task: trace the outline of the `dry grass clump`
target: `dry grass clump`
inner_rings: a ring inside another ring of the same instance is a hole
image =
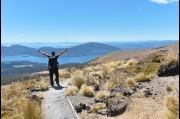
[[[109,63],[105,63],[107,64],[102,64],[102,71],[101,69],[102,72],[100,74],[101,79],[107,79],[109,74],[110,74],[112,70],[111,69],[109,65]]]
[[[128,78],[126,81],[127,86],[132,87],[134,87],[136,85],[136,81],[132,78]]]
[[[30,93],[30,89],[35,88],[36,83],[40,83],[39,82],[28,80],[29,81],[24,81],[13,83],[9,84],[11,85],[1,86],[2,91],[1,89],[1,118],[4,119],[38,119],[42,119],[41,114],[41,108],[39,100],[30,100],[29,97]]]
[[[93,70],[96,71],[100,71],[102,67],[100,67],[102,66],[98,64],[98,65],[93,67]]]
[[[39,84],[39,88],[41,91],[45,91],[49,89],[48,86],[48,80],[44,79],[42,80],[41,80]]]
[[[116,64],[118,66],[120,66],[124,64],[124,61],[117,61]]]
[[[85,67],[83,70],[83,71],[92,72],[94,71],[94,68],[92,67]]]
[[[167,97],[165,101],[165,104],[168,109],[168,113],[166,114],[166,118],[169,119],[179,119],[179,96],[169,96],[171,97]]]
[[[61,69],[59,70],[60,74],[60,80],[63,80],[71,77],[71,75],[70,71],[69,71],[66,69]]]
[[[173,90],[171,86],[167,86],[166,89],[167,93],[168,92],[174,91]]]
[[[83,84],[80,90],[80,94],[84,95],[82,96],[93,97],[94,95],[94,89],[92,87],[88,86],[85,84]]]
[[[24,103],[23,107],[22,105],[22,110],[24,117],[24,119],[42,119],[42,117],[40,113],[41,113],[40,102],[36,101],[34,101],[26,100]]]
[[[74,95],[78,93],[78,88],[74,86],[71,86],[67,88],[66,93],[65,91],[66,96]]]
[[[98,111],[99,110],[107,108],[105,107],[107,106],[103,103],[99,103],[97,104],[91,109],[92,113],[97,113]]]
[[[133,79],[137,82],[143,82],[150,81],[150,78],[143,73],[140,73]]]
[[[80,76],[74,76],[72,79],[72,84],[78,88],[80,89],[81,87],[85,82],[85,81],[84,77]]]
[[[100,100],[105,98],[109,96],[110,93],[107,91],[100,91],[96,93],[95,98],[95,99]]]
[[[146,75],[152,75],[150,74],[156,75],[159,67],[161,64],[159,63],[153,62],[150,62],[146,63],[144,68],[143,68],[141,72],[142,72]]]
[[[139,63],[139,61],[135,59],[131,59],[126,62],[126,63],[128,66],[131,65],[135,65]]]
[[[114,88],[119,85],[124,85],[125,83],[125,79],[126,79],[124,75],[122,75],[117,71],[113,71],[111,74],[110,80],[107,82],[108,86],[108,90],[112,90]]]
[[[114,68],[118,66],[116,62],[110,62],[109,64],[110,68]]]

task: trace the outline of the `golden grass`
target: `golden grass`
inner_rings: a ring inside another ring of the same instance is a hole
[[[74,95],[78,93],[78,88],[74,86],[71,86],[67,88],[66,93],[65,91],[66,96]]]
[[[110,67],[108,63],[104,64],[102,64],[102,72],[100,73],[101,79],[106,79],[108,75],[109,75],[111,71]]]
[[[167,86],[166,89],[167,93],[168,92],[174,91],[173,90],[171,86]]]
[[[156,75],[159,67],[160,65],[160,63],[152,62],[148,62],[147,64],[146,62],[144,69],[143,67],[142,72],[146,75],[152,75],[150,74]]]
[[[140,73],[133,79],[137,82],[143,82],[150,81],[150,78],[143,73]]]
[[[95,99],[100,100],[105,98],[109,96],[110,93],[107,91],[100,91],[96,93],[95,98]]]
[[[60,75],[60,79],[61,81],[65,79],[67,79],[71,77],[71,72],[66,69],[60,69],[59,71]]]
[[[44,79],[42,80],[41,80],[39,84],[39,88],[41,91],[45,91],[49,89],[48,86],[48,80]]]
[[[128,78],[126,81],[127,86],[132,87],[134,87],[136,85],[136,81],[132,78]]]
[[[32,88],[36,88],[36,83],[40,83],[38,81],[34,80],[35,81],[29,80],[28,81],[24,81],[13,83],[9,84],[11,85],[1,86],[2,91],[1,89],[1,118],[4,119],[38,119],[42,119],[41,114],[41,108],[39,100],[32,100],[32,101],[29,99],[30,91]]]
[[[118,71],[115,71],[111,72],[110,76],[111,74],[110,81],[109,79],[107,83],[108,85],[108,90],[112,90],[114,88],[119,85],[124,85],[125,83],[125,79],[126,79],[124,75],[119,74],[119,72]]]
[[[98,65],[93,67],[93,70],[96,71],[100,71],[102,67],[100,67],[102,66],[98,64]]]
[[[42,119],[42,117],[40,113],[38,112],[41,112],[40,103],[41,102],[27,100],[24,102],[23,108],[22,106],[22,110],[24,117],[24,119]]]
[[[168,110],[168,113],[166,113],[166,118],[169,119],[179,119],[179,96],[170,96],[166,98],[165,103],[166,106]]]
[[[107,106],[103,103],[99,103],[97,104],[91,109],[92,113],[97,113],[98,111],[99,110],[107,108],[105,107]]]
[[[94,96],[94,92],[95,93],[93,88],[89,86],[88,86],[85,84],[83,84],[80,90],[80,94],[84,95],[82,96],[93,97]]]
[[[139,61],[135,59],[131,59],[126,62],[126,63],[128,66],[131,65],[135,65],[139,63]]]
[[[80,76],[74,76],[72,79],[72,84],[78,88],[80,89],[81,87],[85,82],[85,81],[84,77]]]

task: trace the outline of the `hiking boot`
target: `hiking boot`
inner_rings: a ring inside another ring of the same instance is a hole
[[[60,84],[57,84],[58,87],[61,87]]]

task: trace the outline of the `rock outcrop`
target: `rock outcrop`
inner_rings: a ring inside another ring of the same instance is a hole
[[[158,76],[161,77],[168,76],[172,76],[179,75],[179,61],[177,61],[170,63],[161,65],[158,70]]]

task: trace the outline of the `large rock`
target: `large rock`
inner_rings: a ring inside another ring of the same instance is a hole
[[[122,85],[118,86],[115,88],[111,90],[110,97],[112,97],[116,95],[116,93],[122,93],[123,95],[123,96],[127,97],[132,95],[133,91],[133,90]]]
[[[159,67],[158,72],[158,76],[161,77],[168,76],[172,76],[179,75],[179,61],[176,61],[168,64],[164,64]]]
[[[125,112],[127,107],[129,103],[129,99],[127,98],[123,98],[117,101],[115,100],[111,102],[113,103],[106,105],[108,106],[107,109],[107,116],[109,117],[110,115],[110,117],[119,115],[124,113]]]

